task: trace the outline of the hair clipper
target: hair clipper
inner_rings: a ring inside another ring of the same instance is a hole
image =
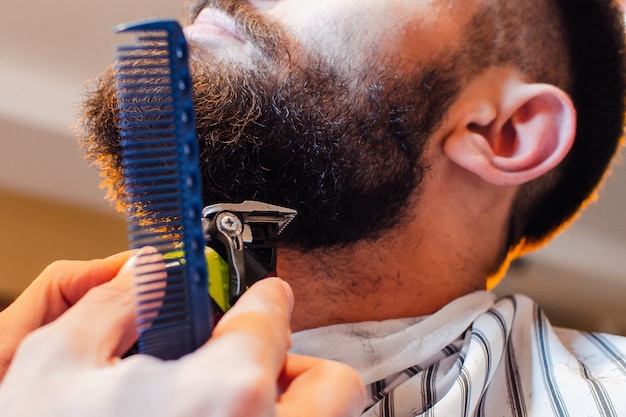
[[[208,206],[202,210],[203,231],[206,243],[205,254],[207,262],[209,279],[209,292],[213,301],[214,317],[215,322],[225,313],[248,288],[257,281],[270,275],[276,271],[277,245],[279,235],[297,214],[295,210],[256,201],[244,201],[243,203],[233,204],[221,203]]]

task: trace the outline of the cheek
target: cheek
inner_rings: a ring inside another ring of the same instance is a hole
[[[430,61],[453,49],[458,42],[460,28],[452,15],[430,10],[428,14],[419,14],[406,11],[394,19],[395,25],[389,30],[390,36],[385,37],[381,50],[389,56],[398,58],[396,64],[401,70],[405,66],[413,68],[421,63]]]
[[[458,36],[459,29],[456,25],[456,16],[447,3],[427,6],[420,2],[368,0],[321,0],[305,2],[301,0],[282,0],[277,2],[267,1],[274,6],[261,11],[286,29],[292,46],[291,58],[301,65],[306,65],[310,56],[319,56],[336,67],[352,71],[358,71],[375,62],[382,71],[390,70],[404,72],[412,71],[418,64],[432,59],[451,45]]]
[[[266,15],[286,30],[293,46],[292,58],[297,57],[300,62],[304,62],[306,56],[316,55],[324,58],[334,65],[345,65],[357,69],[364,57],[370,57],[381,49],[380,45],[387,42],[387,38],[393,35],[394,28],[389,14],[382,5],[382,1],[376,0],[373,7],[368,0],[352,1],[322,0],[304,3],[300,0],[283,0],[270,9],[265,11]]]

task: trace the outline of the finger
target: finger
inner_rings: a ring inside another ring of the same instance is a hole
[[[107,257],[108,258],[89,261],[66,261],[72,264],[73,273],[69,275],[61,269],[59,274],[53,269],[54,276],[52,277],[60,295],[70,306],[76,303],[80,299],[92,288],[109,281],[117,275],[120,269],[124,264],[136,251],[126,251]]]
[[[50,326],[51,332],[56,332],[63,335],[58,340],[62,349],[91,363],[102,365],[121,355],[132,346],[136,339],[135,289],[134,285],[136,276],[146,277],[145,264],[148,263],[153,270],[154,277],[165,278],[165,266],[162,256],[152,248],[143,248],[126,262],[114,279],[92,289],[70,309]]]
[[[220,404],[219,409],[228,411],[229,416],[250,416],[271,415],[277,396],[277,379],[284,362],[290,343],[289,319],[293,304],[293,295],[289,286],[277,278],[267,278],[254,284],[225,315],[215,328],[211,339],[202,347],[177,363],[180,367],[178,375],[185,375],[187,382],[185,392],[187,398],[196,398],[209,409],[215,408],[215,404]]]
[[[246,349],[246,354],[257,353],[254,359],[269,365],[276,376],[280,372],[286,351],[290,345],[290,334],[289,321],[293,305],[293,294],[288,284],[278,278],[267,278],[254,284],[223,317],[215,328],[211,342],[216,343],[223,340],[225,344],[234,344],[230,339],[237,338],[245,339],[244,344],[237,343],[236,345]]]
[[[19,327],[27,333],[55,319],[75,303],[90,289],[105,282],[110,281],[117,273],[126,260],[131,256],[131,251],[126,251],[107,258],[87,261],[57,261],[49,265],[17,299],[17,300],[4,311],[16,318],[20,317],[29,319],[19,323]]]
[[[289,328],[289,321],[294,304],[294,297],[293,292],[289,284],[279,278],[274,277],[270,277],[259,281],[247,290],[237,302],[224,316],[220,321],[214,330],[213,334],[217,336],[229,330],[231,325],[230,321],[240,320],[242,316],[249,314],[258,314],[267,319],[279,321],[281,325],[285,325]]]
[[[46,268],[22,294],[18,297],[16,301],[0,313],[0,333],[2,337],[0,341],[0,381],[11,362],[16,349],[27,334],[40,327],[53,321],[62,314],[91,288],[111,280],[117,273],[122,265],[130,256],[131,252],[124,252],[105,259],[86,261],[57,261]]]
[[[288,417],[296,414],[303,417],[311,416],[344,417],[361,415],[365,406],[365,391],[362,379],[354,369],[338,362],[303,356],[293,355],[288,355],[280,381],[283,391],[278,400],[276,407],[276,417]]]
[[[55,261],[47,267],[42,272],[16,301],[14,307],[19,310],[28,309],[31,321],[28,332],[52,321],[58,317],[87,293],[90,289],[114,278],[124,263],[131,256],[132,252],[126,251],[107,258],[87,261]]]

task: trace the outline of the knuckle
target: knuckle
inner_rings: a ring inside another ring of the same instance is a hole
[[[363,383],[362,379],[360,375],[356,370],[349,366],[345,364],[338,362],[333,361],[329,361],[327,366],[330,366],[333,373],[335,377],[340,378],[347,384],[350,386],[357,386],[362,387]]]
[[[69,269],[75,265],[76,261],[60,260],[56,260],[45,267],[41,275],[44,276],[50,276],[54,277],[66,273],[68,269]]]
[[[341,388],[344,392],[349,393],[356,403],[359,404],[365,405],[366,397],[365,385],[360,375],[356,370],[349,366],[339,362],[329,361],[325,364],[330,369],[328,377],[326,379],[330,381],[335,381]],[[357,411],[360,410],[357,406]]]

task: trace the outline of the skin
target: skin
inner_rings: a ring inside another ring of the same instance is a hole
[[[4,375],[19,344],[27,334],[51,322],[60,316],[85,295],[92,288],[111,280],[124,263],[131,256],[130,252],[124,252],[102,260],[95,260],[88,263],[73,261],[58,261],[48,266],[33,282],[12,305],[0,313],[0,332],[3,336],[0,342],[0,380]]]
[[[287,355],[289,326],[290,292],[276,290],[276,280],[265,280],[251,288],[220,323],[207,346],[175,364],[162,363],[142,357],[119,360],[120,356],[134,341],[129,263],[117,274],[121,259],[115,259],[86,264],[57,264],[44,272],[32,290],[28,291],[0,317],[3,333],[9,335],[2,351],[3,372],[10,366],[0,391],[0,403],[5,411],[19,413],[32,406],[31,415],[43,412],[40,404],[57,403],[58,415],[68,415],[69,410],[90,410],[89,415],[107,415],[107,406],[124,405],[121,409],[111,410],[117,415],[138,415],[147,411],[153,415],[183,415],[191,410],[228,410],[231,415],[292,415],[294,410],[315,415],[351,415],[361,412],[363,393],[359,378],[351,371],[340,365],[314,359]],[[196,389],[189,393],[186,389],[187,401],[167,407],[158,404],[148,411],[146,396],[153,392],[177,390],[175,375],[184,381],[194,381],[193,387],[221,387],[214,390]],[[392,31],[394,27],[381,27],[376,31],[372,31],[348,52],[359,63],[362,52],[384,32]],[[45,309],[18,326],[13,325],[33,303],[50,306],[49,300],[55,301],[50,309]],[[35,403],[24,397],[24,392],[48,392],[51,398]],[[67,281],[87,282],[78,293],[67,296]],[[357,26],[348,25],[332,36],[352,37]],[[366,259],[370,248],[357,244],[355,260]],[[396,19],[407,11],[407,3],[385,15]],[[110,401],[113,392],[128,392],[126,402]],[[305,258],[295,256],[292,268],[294,274],[305,274],[297,269]],[[372,2],[364,13],[374,14],[382,11]],[[73,394],[77,392],[101,392],[98,398]],[[400,30],[411,32],[416,28],[405,20]],[[392,247],[402,243],[384,236],[385,245]],[[199,375],[192,371],[216,366],[215,372],[203,372]],[[316,7],[312,12],[325,14],[326,24],[332,15]],[[54,382],[60,377],[66,382],[60,392]],[[330,311],[326,314],[345,320],[340,311]],[[406,55],[401,60],[408,64],[419,57]],[[287,250],[282,262],[287,275],[292,274],[283,260],[289,258]],[[290,43],[306,46],[305,42],[291,38]],[[322,42],[315,45],[322,50],[331,45]],[[383,50],[391,45],[381,41],[377,46]],[[246,347],[241,354],[233,354],[236,347]],[[412,42],[412,37],[402,37],[402,43]],[[148,385],[133,383],[138,380],[149,381]],[[304,323],[297,323],[295,328],[307,327]],[[238,54],[227,52],[229,60]],[[325,402],[317,401],[320,397],[330,399]],[[299,24],[294,14],[292,24]],[[402,49],[392,52],[402,55]],[[380,267],[369,272],[381,272]],[[83,317],[90,317],[88,324]],[[90,385],[97,381],[97,388]]]
[[[450,164],[442,150],[442,143],[452,127],[447,122],[432,136],[424,156],[431,166],[418,193],[410,201],[408,218],[412,220],[375,241],[363,241],[345,248],[323,249],[305,253],[284,248],[279,252],[278,272],[295,288],[298,306],[294,312],[292,326],[295,331],[328,324],[386,319],[430,314],[457,297],[485,287],[485,280],[502,240],[506,216],[514,190],[485,191],[477,179],[469,176],[455,164]],[[413,0],[396,0],[381,2],[376,0],[303,2],[295,0],[276,1],[249,1],[250,6],[272,21],[278,22],[288,35],[291,60],[302,64],[312,52],[327,57],[341,56],[355,67],[361,66],[370,55],[380,56],[380,66],[393,65],[407,73],[420,63],[449,49],[459,41],[460,30],[480,2],[463,2],[463,8],[453,2],[417,2]],[[251,51],[250,43],[235,41],[226,35],[202,32],[192,25],[187,31],[191,38],[219,57],[245,63]],[[480,252],[475,246],[474,233],[478,226],[483,230]],[[447,186],[444,190],[439,185],[445,182]],[[380,294],[394,294],[381,298]]]
[[[419,202],[413,202],[413,220],[404,225],[402,232],[388,234],[375,242],[365,242],[343,249],[302,254],[285,248],[280,253],[278,268],[281,274],[296,290],[299,306],[294,312],[292,324],[294,331],[330,324],[430,315],[454,299],[473,291],[485,289],[485,278],[488,274],[504,238],[504,231],[515,189],[487,190],[478,178],[461,173],[459,167],[446,161],[439,146],[433,142],[430,151],[443,160],[434,166],[423,183]],[[481,247],[476,247],[475,236],[477,226],[486,231],[481,234]],[[444,192],[439,185],[439,181],[445,181],[447,186]],[[337,283],[336,276],[342,276],[345,281]],[[381,293],[394,296],[381,297]],[[350,284],[345,286],[346,276]],[[320,268],[320,264],[331,267]]]
[[[573,140],[575,112],[569,98],[561,91],[548,85],[528,83],[516,68],[489,67],[465,83],[462,91],[430,138],[421,156],[428,168],[420,185],[407,200],[402,222],[375,239],[363,239],[354,244],[304,251],[286,245],[279,253],[278,272],[294,288],[298,305],[293,314],[292,327],[296,331],[330,324],[429,315],[455,299],[473,291],[485,289],[486,279],[501,261],[512,201],[521,185],[548,172],[565,156]],[[283,29],[287,42],[289,60],[274,67],[276,74],[289,69],[289,63],[305,66],[310,56],[319,56],[333,62],[344,73],[361,70],[374,60],[382,71],[393,67],[401,76],[461,43],[461,29],[485,1],[463,1],[422,2],[411,0],[360,0],[303,2],[298,0],[251,1],[250,7]],[[247,66],[256,54],[254,42],[233,38],[232,33],[203,31],[203,10],[198,21],[187,29],[188,36],[215,59]],[[376,176],[375,168],[362,166]],[[351,88],[360,88],[357,81]]]
[[[281,248],[278,264],[279,275],[295,289],[296,307],[291,314],[291,330],[301,330],[330,324],[429,315],[461,295],[485,288],[485,280],[502,256],[511,204],[520,186],[547,173],[566,156],[574,136],[575,112],[567,95],[553,86],[530,83],[515,67],[488,67],[463,82],[462,89],[425,145],[421,156],[427,168],[422,182],[406,200],[402,221],[373,238],[364,238],[354,243],[303,251],[291,246]],[[0,348],[0,364],[12,365],[0,391],[2,410],[18,410],[23,405],[37,407],[22,396],[34,386],[54,390],[55,375],[88,390],[94,380],[107,381],[101,403],[89,401],[84,406],[102,410],[101,404],[128,404],[124,410],[113,410],[115,415],[134,415],[145,406],[148,392],[133,382],[142,379],[158,384],[154,390],[171,390],[195,388],[179,411],[156,406],[151,415],[183,415],[191,410],[228,410],[233,415],[293,415],[294,410],[318,415],[350,415],[359,413],[364,394],[354,373],[333,363],[287,355],[291,296],[276,279],[263,280],[244,295],[216,329],[214,338],[196,353],[172,365],[138,357],[119,361],[119,356],[133,341],[128,271],[123,268],[118,275],[119,258],[87,265],[60,264],[43,274],[38,283],[0,317],[0,330],[9,336]],[[284,42],[278,42],[271,60],[263,56],[272,42],[260,46],[228,28],[228,15],[217,15],[227,23],[204,21],[203,14],[186,32],[196,47],[194,60],[215,58],[218,65],[237,64],[240,70],[261,63],[274,80],[283,81],[291,68],[306,68],[310,60],[336,63],[351,88],[358,90],[360,79],[348,76],[367,73],[373,63],[399,77],[461,43],[460,30],[482,2],[417,2],[413,0],[358,0],[305,2],[297,0],[254,0],[247,3],[272,24],[281,24]],[[106,397],[117,387],[126,387],[137,402],[107,402]],[[389,164],[376,167],[360,166],[365,176],[378,177]],[[75,399],[62,396],[58,415],[65,415]],[[62,282],[85,281],[71,296]],[[83,321],[86,316],[101,320],[102,327]],[[233,356],[233,347],[253,347]],[[26,314],[32,304],[40,304],[34,315]],[[192,372],[216,365],[216,372]],[[207,397],[205,386],[219,387]],[[332,399],[326,403],[314,400],[320,397]]]
[[[296,0],[248,0],[248,4],[271,21],[279,24],[285,31],[290,43],[290,50],[292,62],[303,63],[313,53],[328,57],[342,56],[341,60],[355,67],[362,66],[368,56],[373,54],[387,60],[391,57],[402,57],[401,65],[409,72],[416,64],[426,61],[457,42],[461,27],[468,21],[480,1],[462,2],[462,8],[457,1],[424,2],[411,0],[392,0],[383,2],[372,0],[349,0],[337,1],[327,0],[303,2]],[[254,48],[245,40],[238,42],[222,34],[198,34],[198,38],[203,38],[205,47],[229,56],[234,59],[244,61]],[[194,33],[193,25],[186,29],[188,35]]]
[[[289,316],[293,306],[293,295],[289,285],[276,278],[268,279],[252,287],[224,317],[205,346],[176,362],[164,362],[141,354],[124,359],[119,358],[136,340],[133,288],[134,257],[120,267],[130,255],[125,253],[107,259],[82,262],[58,262],[46,269],[20,298],[0,314],[0,331],[3,336],[0,351],[0,406],[4,416],[60,416],[87,415],[100,417],[117,416],[187,416],[200,414],[210,416],[266,416],[317,415],[340,416],[359,415],[363,408],[364,392],[360,378],[354,371],[339,363],[287,354],[290,343]],[[155,394],[176,399],[176,401],[154,401]]]

